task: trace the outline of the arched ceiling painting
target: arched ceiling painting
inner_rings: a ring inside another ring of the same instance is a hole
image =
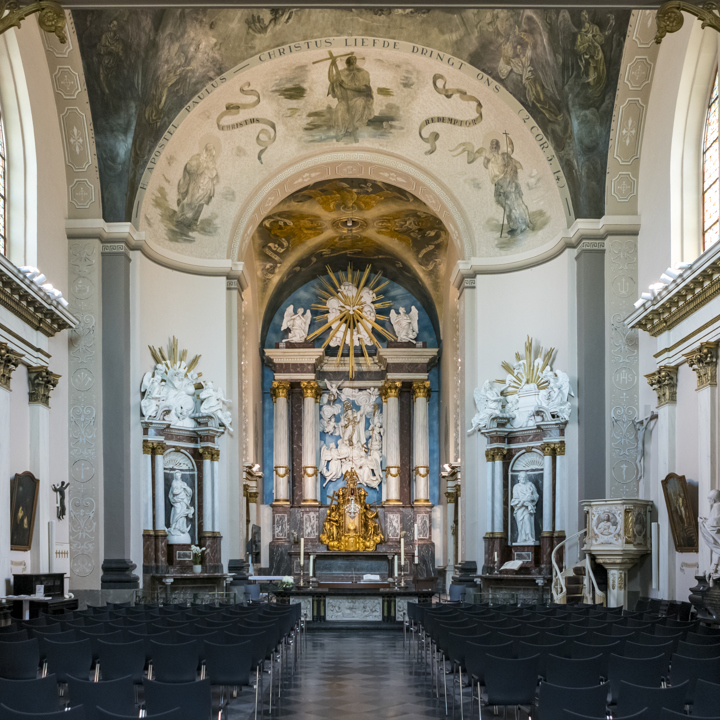
[[[411,90],[427,89],[434,71],[450,76],[434,53],[430,62],[429,47],[474,67],[515,97],[537,124],[535,131],[549,138],[567,182],[576,217],[601,217],[604,210],[604,179],[614,98],[630,10],[446,10],[374,9],[343,10],[180,9],[116,10],[73,10],[73,18],[79,38],[91,104],[102,186],[104,218],[108,221],[130,220],[141,176],[156,146],[176,116],[210,81],[263,51],[285,47],[288,54],[315,38],[345,35],[363,38],[379,37],[413,43],[417,56],[426,55],[427,68],[396,55],[380,57],[362,51],[376,97],[372,128],[377,140],[391,145],[399,131],[416,134],[423,107],[405,105]],[[328,130],[326,108],[327,62],[313,66],[316,58],[304,57],[265,79],[262,109],[272,97],[280,114],[272,118],[275,123],[295,118],[298,138],[320,140]],[[466,141],[473,152],[484,146],[491,132],[502,134],[507,128],[504,123],[486,122],[465,138],[444,136],[460,142],[442,148],[444,153]],[[222,139],[241,165],[253,156],[251,139]],[[217,190],[224,202],[240,201],[239,189],[230,184],[225,169]],[[482,158],[471,164],[472,153],[458,148],[457,164],[447,171],[455,172],[482,167]],[[523,156],[524,183],[536,183],[541,170]],[[467,181],[488,187],[487,172],[465,173]],[[438,97],[432,104],[448,115],[452,103]],[[232,102],[248,102],[234,88]],[[469,105],[457,118],[474,116]],[[188,159],[179,154],[174,159],[179,165]],[[260,78],[252,78],[254,88],[260,87]]]
[[[421,300],[432,317],[442,315],[442,289],[449,234],[440,219],[420,200],[405,190],[388,184],[362,179],[320,181],[298,191],[275,206],[258,227],[253,236],[253,246],[259,278],[259,302],[261,309],[272,298],[269,314],[296,289],[316,276],[325,274],[325,268],[346,269],[349,258],[359,270],[369,264],[412,292]]]

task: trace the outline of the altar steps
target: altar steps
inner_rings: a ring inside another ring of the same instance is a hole
[[[345,631],[349,630],[356,631],[358,630],[390,632],[402,632],[403,628],[403,622],[363,621],[323,621],[321,622],[308,622],[306,627],[309,632],[326,632]]]

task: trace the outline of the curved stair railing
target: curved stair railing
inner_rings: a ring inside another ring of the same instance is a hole
[[[563,573],[557,562],[557,554],[560,549],[567,545],[570,541],[580,537],[586,533],[586,528],[577,533],[568,537],[556,546],[553,550],[551,556],[553,577],[552,586],[553,602],[562,604],[566,604],[567,590],[565,580]]]
[[[592,570],[591,555],[586,551],[585,558],[586,573],[584,583],[584,602],[591,604],[596,604],[600,601],[604,607],[606,604],[606,593],[600,590],[597,583],[596,578]],[[588,578],[593,587],[593,592],[590,591],[590,586],[588,583]]]

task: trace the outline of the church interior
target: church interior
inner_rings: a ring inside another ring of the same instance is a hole
[[[0,718],[210,720],[496,717],[500,711],[534,719],[720,717],[720,413],[717,380],[720,318],[720,10],[715,3],[640,0],[467,2],[257,4],[248,2],[25,0],[0,6]]]

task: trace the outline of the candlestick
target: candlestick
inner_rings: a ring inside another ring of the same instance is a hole
[[[313,577],[314,561],[315,555],[311,553],[309,561],[309,577],[311,578]]]
[[[304,538],[300,538],[300,563],[301,569],[303,568],[304,564]]]
[[[401,536],[400,544],[401,552],[401,565],[404,569],[405,559],[405,550],[404,537]]]

